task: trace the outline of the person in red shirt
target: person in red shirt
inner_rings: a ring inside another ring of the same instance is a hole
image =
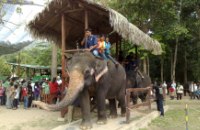
[[[3,97],[4,89],[2,85],[2,82],[0,82],[0,105],[3,105]]]
[[[28,94],[28,90],[27,86],[23,86],[22,91],[22,97],[24,101],[24,109],[27,109],[28,107],[28,97],[29,99]]]
[[[49,83],[50,89],[50,94],[55,94],[56,93],[57,95],[59,88],[58,87],[58,83],[56,82],[56,78],[54,77],[52,81]]]
[[[49,102],[52,103],[56,103],[57,101],[58,96],[59,92],[59,86],[57,82],[55,76],[51,82],[49,82],[50,92],[50,97]]]

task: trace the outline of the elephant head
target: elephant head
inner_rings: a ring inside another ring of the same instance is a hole
[[[98,59],[97,59],[89,52],[84,52],[82,53],[78,53],[74,54],[70,60],[68,62],[68,71],[70,79],[68,88],[67,93],[61,102],[55,105],[50,105],[43,103],[39,101],[34,101],[33,104],[37,105],[44,109],[49,110],[56,111],[54,110],[59,110],[73,103],[78,96],[81,91],[85,88],[91,85],[96,82],[98,82],[103,75],[107,73],[108,70],[106,62],[102,60]]]

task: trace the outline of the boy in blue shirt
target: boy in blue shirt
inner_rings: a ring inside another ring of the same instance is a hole
[[[120,64],[109,54],[111,54],[110,50],[111,46],[111,42],[110,44],[109,39],[110,38],[106,37],[105,44],[105,53],[106,57],[112,61],[115,65],[116,65]]]

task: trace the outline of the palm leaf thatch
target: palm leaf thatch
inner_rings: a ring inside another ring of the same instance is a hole
[[[84,18],[84,13],[87,9],[89,20],[89,27],[92,28],[94,34],[109,34],[114,31],[111,35],[111,39],[115,39],[117,35],[131,42],[136,45],[141,46],[147,50],[151,51],[155,54],[161,54],[162,52],[161,46],[158,41],[151,38],[150,37],[128,21],[124,16],[112,9],[104,6],[99,3],[97,3],[92,0],[52,0],[42,12],[37,15],[35,19],[28,24],[28,28],[32,35],[36,38],[46,39],[54,42],[61,45],[61,15],[63,14],[67,15],[65,20],[67,24],[66,29],[67,31],[66,42],[67,49],[76,47],[76,41],[81,39],[83,37],[85,21]]]

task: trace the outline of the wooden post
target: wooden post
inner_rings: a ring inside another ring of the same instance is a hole
[[[51,71],[51,79],[52,79],[57,76],[57,45],[55,43],[51,43],[53,44],[52,47],[52,58]]]
[[[149,88],[148,91],[148,100],[149,106],[149,110],[151,110],[151,88]]]
[[[130,121],[130,93],[127,89],[126,91],[126,123],[129,123]]]
[[[86,29],[89,27],[88,24],[89,26],[88,22],[89,24],[88,19],[88,12],[89,11],[85,10],[85,29]]]
[[[66,15],[62,14],[61,19],[61,24],[62,38],[62,88],[66,87],[65,86],[65,80],[66,76],[65,71],[66,64],[65,59],[66,61],[65,56],[65,48],[66,50],[65,43],[66,37],[65,22],[65,16]]]

